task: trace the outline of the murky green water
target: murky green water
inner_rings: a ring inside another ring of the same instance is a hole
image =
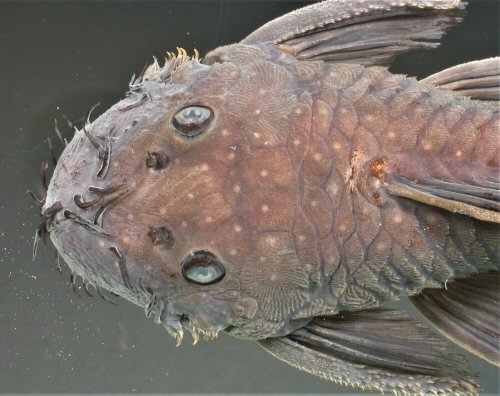
[[[305,3],[284,1],[80,2],[12,2],[0,2],[0,74],[1,78],[0,175],[0,392],[64,392],[85,393],[98,392],[157,393],[172,392],[346,393],[351,391],[298,372],[268,355],[256,345],[222,336],[215,342],[201,343],[193,349],[188,343],[177,349],[161,327],[146,319],[141,309],[122,301],[115,307],[97,298],[77,297],[55,271],[52,248],[40,249],[36,263],[31,260],[32,237],[38,220],[35,208],[25,191],[30,187],[40,192],[39,165],[49,155],[45,138],[53,135],[53,118],[64,124],[63,113],[78,121],[95,102],[101,102],[100,112],[123,96],[132,73],[138,73],[152,57],[181,46],[191,51],[195,46],[202,54],[219,45],[237,41],[265,22]],[[499,2],[472,0],[467,20],[447,35],[441,49],[402,56],[391,70],[422,77],[458,63],[497,55],[499,46],[498,35]],[[480,383],[487,393],[499,393],[498,370],[464,352],[481,375]]]

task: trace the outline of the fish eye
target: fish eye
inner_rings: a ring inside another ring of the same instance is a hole
[[[215,283],[221,280],[225,274],[225,269],[221,262],[211,253],[206,251],[197,251],[186,257],[181,264],[181,271],[184,278],[190,282],[201,285],[206,285]]]
[[[175,130],[180,134],[187,137],[194,137],[204,132],[212,120],[213,118],[213,112],[210,108],[202,106],[188,106],[178,111],[172,118],[171,122]]]

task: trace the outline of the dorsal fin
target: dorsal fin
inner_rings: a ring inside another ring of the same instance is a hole
[[[452,91],[464,96],[467,96],[473,99],[482,100],[500,101],[500,57],[494,57],[482,60],[474,61],[452,67],[432,75],[422,80],[424,82],[430,83],[442,89]]]
[[[294,11],[267,23],[244,39],[241,44],[277,44],[280,49],[293,54],[300,60],[321,60],[329,62],[357,63],[367,65],[388,65],[393,57],[401,53],[416,49],[438,47],[440,39],[447,29],[460,21],[462,12],[466,3],[460,0],[351,0],[347,1],[327,0]]]

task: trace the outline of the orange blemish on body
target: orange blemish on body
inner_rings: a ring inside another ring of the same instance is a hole
[[[385,181],[387,172],[387,164],[385,159],[381,158],[376,160],[371,163],[370,167],[370,171],[371,175],[379,179],[380,180]]]

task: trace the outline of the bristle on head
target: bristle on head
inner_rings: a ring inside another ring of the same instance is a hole
[[[177,47],[177,53],[173,52],[167,52],[165,56],[165,62],[163,66],[160,65],[156,57],[153,57],[153,63],[146,67],[140,78],[134,79],[133,77],[130,84],[130,89],[133,90],[142,84],[145,80],[154,81],[159,80],[166,82],[175,71],[182,65],[190,61],[194,61],[198,62],[201,60],[198,50],[194,49],[194,54],[190,57],[185,49]]]

